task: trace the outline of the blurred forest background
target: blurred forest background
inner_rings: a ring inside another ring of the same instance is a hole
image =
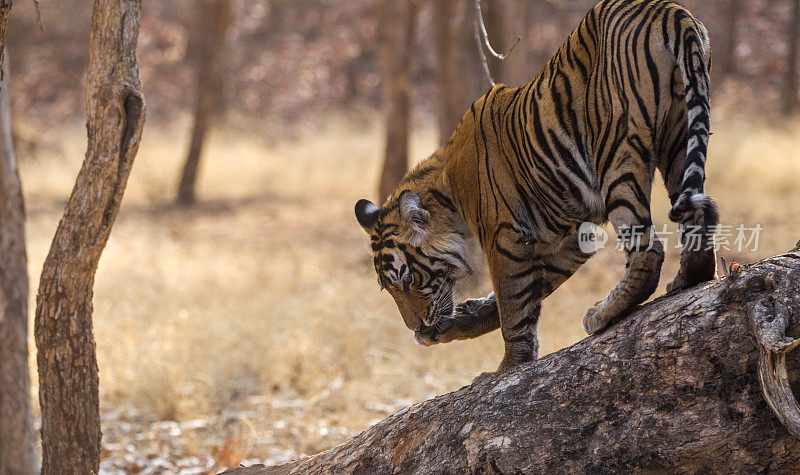
[[[401,407],[465,385],[478,373],[494,369],[502,354],[501,336],[431,348],[416,347],[389,296],[378,292],[367,241],[351,213],[358,198],[382,198],[410,165],[433,151],[449,135],[470,103],[489,88],[474,35],[473,0],[171,0],[144,0],[138,53],[149,118],[120,215],[96,277],[94,322],[100,372],[104,471],[201,473],[244,461],[274,463],[329,448]],[[726,258],[748,263],[788,249],[798,240],[800,193],[800,123],[797,119],[800,48],[800,0],[689,0],[681,2],[709,27],[714,55],[713,75],[714,133],[708,167],[708,191],[719,200],[724,224],[764,227],[757,252],[722,251]],[[85,149],[84,96],[91,1],[61,0],[41,3],[41,29],[32,2],[16,1],[7,30],[12,122],[28,215],[29,274],[37,277]],[[483,7],[493,47],[504,52],[521,36],[508,61],[488,63],[495,81],[518,85],[531,80],[595,2],[588,0],[487,0]],[[581,320],[587,308],[613,288],[623,268],[624,256],[607,248],[545,302],[539,333],[544,355],[584,338]],[[668,199],[658,188],[653,197],[656,222],[667,223]],[[671,246],[664,269],[664,283],[677,271],[678,250]],[[36,388],[35,352],[31,341],[31,374]]]

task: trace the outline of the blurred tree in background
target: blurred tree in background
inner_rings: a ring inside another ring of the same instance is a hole
[[[800,0],[790,0],[791,6],[791,17],[787,29],[788,54],[783,93],[783,110],[786,115],[794,114],[797,110],[798,102],[798,61],[800,61],[800,54],[798,42],[800,38]]]
[[[0,253],[2,260],[0,267],[0,474],[32,474],[38,471],[36,458],[28,360],[28,293],[27,260],[25,237],[25,212],[20,180],[11,132],[9,89],[10,79],[6,47],[7,22],[13,2],[8,0],[0,2],[0,113]]]
[[[509,37],[514,33],[509,31],[511,24],[506,17],[509,12],[505,7],[513,3],[512,1],[504,2],[500,2],[484,1],[482,8],[486,29],[488,33],[491,44],[495,51],[502,53],[507,53],[512,42]],[[508,82],[506,63],[497,58],[487,54],[489,70],[494,80],[499,83],[503,83]]]
[[[430,26],[434,35],[435,51],[435,76],[436,86],[433,90],[436,95],[436,112],[440,144],[446,143],[470,105],[488,86],[480,61],[480,57],[474,37],[474,24],[475,20],[474,5],[471,1],[457,0],[431,1],[432,11]]]
[[[204,141],[214,112],[220,109],[223,103],[221,95],[224,76],[221,59],[226,47],[226,36],[233,18],[231,0],[198,0],[196,8],[197,21],[193,37],[197,48],[197,57],[195,61],[196,75],[196,95],[193,125],[188,153],[178,187],[177,204],[187,206],[195,203],[197,175]]]
[[[25,238],[25,210],[18,168],[11,135],[11,124],[8,87],[10,79],[7,55],[5,55],[0,83],[0,254],[2,261],[0,268],[0,474],[10,473],[23,475],[37,473],[37,466],[33,417],[31,409],[28,343],[28,290],[27,258]]]
[[[460,88],[454,86],[461,81],[461,71],[466,53],[459,42],[459,30],[468,15],[464,15],[460,5],[466,3],[455,0],[442,0],[433,2],[433,19],[435,30],[435,42],[437,58],[436,77],[438,92],[438,126],[440,143],[445,143],[460,120],[465,110],[464,104],[459,96]]]
[[[739,41],[739,35],[740,19],[745,15],[743,11],[747,4],[742,0],[728,0],[726,7],[726,12],[723,18],[725,36],[721,39],[722,45],[717,56],[717,64],[718,66],[716,71],[718,76],[724,76],[737,73],[737,61],[736,54]]]
[[[379,199],[384,200],[398,184],[408,170],[409,134],[411,129],[410,116],[409,91],[411,86],[410,64],[414,48],[414,33],[419,2],[414,0],[399,2],[392,0],[386,0],[378,6],[380,22],[382,57],[386,126],[385,156],[380,178],[379,191]]]

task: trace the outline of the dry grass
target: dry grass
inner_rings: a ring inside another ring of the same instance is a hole
[[[225,413],[261,394],[259,402],[274,408],[281,400],[293,400],[305,408],[295,419],[279,423],[293,435],[283,443],[296,453],[319,450],[398,407],[457,388],[482,371],[492,370],[502,356],[502,338],[496,333],[478,340],[430,348],[416,347],[388,295],[378,291],[368,253],[368,244],[352,215],[353,201],[373,194],[381,143],[377,127],[340,119],[321,129],[313,139],[268,147],[255,138],[223,133],[214,134],[203,165],[200,191],[204,205],[187,213],[168,206],[187,135],[183,127],[159,128],[150,124],[133,170],[123,209],[101,262],[96,281],[94,318],[104,412],[133,407],[143,419],[182,421]],[[792,124],[775,131],[766,126],[729,122],[717,126],[710,158],[708,191],[720,201],[724,223],[764,226],[758,253],[722,253],[746,263],[790,248],[798,238],[800,194],[799,125]],[[28,239],[33,290],[64,202],[83,156],[84,132],[79,127],[62,131],[63,156],[44,157],[22,164],[22,175],[29,208]],[[610,290],[623,271],[623,256],[606,249],[546,301],[539,329],[543,355],[584,338],[581,320],[586,309]],[[414,136],[413,156],[422,157],[434,147],[436,138],[426,131]],[[654,194],[654,221],[666,223],[667,199],[659,183]],[[678,250],[669,249],[661,289],[677,270]],[[319,421],[343,430],[332,435],[319,427]],[[264,457],[265,443],[245,455]],[[195,442],[189,451],[202,452],[203,442]],[[254,435],[268,427],[250,427]],[[274,419],[251,424],[278,424]]]

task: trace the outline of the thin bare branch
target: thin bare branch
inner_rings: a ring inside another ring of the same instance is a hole
[[[522,36],[518,34],[515,41],[507,53],[503,54],[496,51],[491,45],[488,37],[488,33],[486,29],[481,8],[481,0],[475,0],[476,15],[475,26],[475,37],[481,57],[483,68],[492,87],[496,85],[491,73],[485,53],[484,48],[494,57],[502,61],[507,59],[521,40]]]
[[[481,8],[481,0],[475,0],[477,18],[481,35],[486,48],[492,55],[502,61],[508,58],[522,38],[519,34],[516,39],[516,40],[507,53],[503,54],[494,50],[490,43],[484,21]]]
[[[494,87],[496,84],[492,76],[489,68],[487,59],[484,52],[480,34],[479,26],[479,22],[476,17],[475,24],[475,37],[477,44],[478,50],[480,54],[484,71],[492,87]]]
[[[39,0],[33,0],[37,22],[41,31],[43,32],[44,30],[43,21],[40,10],[40,4]]]

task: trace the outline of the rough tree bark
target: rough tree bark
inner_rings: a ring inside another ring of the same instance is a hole
[[[92,326],[92,289],[98,262],[118,212],[132,164],[138,148],[145,119],[145,108],[141,88],[136,50],[139,27],[141,0],[94,0],[86,94],[88,146],[85,158],[43,267],[37,299],[35,334],[40,387],[39,392],[42,417],[43,474],[98,473],[101,435],[98,402],[98,377]]]
[[[25,215],[21,185],[11,136],[8,58],[3,61],[0,83],[0,256],[2,260],[0,267],[0,474],[36,474],[37,463],[31,406],[30,377],[28,362],[28,281],[24,223]]]
[[[533,363],[482,380],[460,390],[402,410],[334,449],[282,466],[241,468],[230,473],[261,473],[627,473],[633,471],[692,473],[725,472],[797,472],[800,468],[800,412],[788,382],[800,390],[799,353],[790,353],[788,375],[785,355],[800,342],[786,335],[800,336],[800,243],[793,251],[738,270],[730,276],[671,297],[663,297],[643,307],[602,334],[591,337]]]
[[[791,0],[791,4],[792,12],[787,34],[788,48],[787,67],[784,82],[782,103],[783,101],[783,112],[787,115],[795,113],[798,107],[798,69],[800,69],[800,29],[800,0]]]
[[[378,188],[379,200],[384,200],[394,189],[406,174],[408,167],[408,152],[410,128],[410,109],[409,100],[410,78],[410,64],[412,55],[415,20],[419,5],[417,0],[384,0],[379,6],[379,13],[383,27],[381,39],[383,78],[386,114],[386,131],[385,154]]]
[[[224,50],[225,38],[233,17],[232,6],[230,0],[201,0],[196,11],[199,16],[197,33],[198,55],[196,63],[197,86],[195,104],[194,121],[189,149],[178,187],[176,203],[183,206],[190,206],[196,202],[196,184],[201,155],[206,136],[214,110],[219,106],[222,86],[221,55]]]

